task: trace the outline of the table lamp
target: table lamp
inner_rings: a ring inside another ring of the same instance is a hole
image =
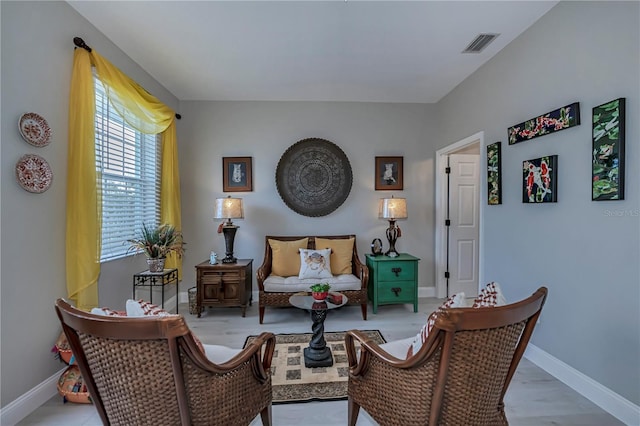
[[[222,224],[222,233],[224,234],[226,249],[226,256],[222,260],[223,264],[237,263],[237,259],[233,255],[234,238],[238,227],[232,223],[231,219],[243,219],[243,203],[241,198],[233,198],[229,196],[226,198],[220,198],[216,199],[215,214],[215,219],[227,219],[227,221]]]
[[[395,248],[395,244],[397,240],[401,235],[401,229],[395,225],[396,220],[408,218],[407,213],[406,198],[395,198],[393,197],[380,199],[379,206],[379,218],[389,220],[389,227],[386,231],[386,235],[390,245],[388,251],[384,254],[390,257],[397,257],[398,253]]]

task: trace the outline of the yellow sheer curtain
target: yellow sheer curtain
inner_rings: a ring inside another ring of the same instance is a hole
[[[86,309],[97,305],[97,281],[99,273],[101,210],[95,170],[95,149],[94,122],[95,98],[91,65],[95,67],[97,76],[101,80],[112,105],[130,126],[145,134],[162,134],[161,220],[161,222],[171,224],[181,232],[180,191],[175,122],[175,113],[95,51],[89,52],[83,49],[76,49],[74,55],[74,66],[70,96],[68,187],[67,210],[67,286],[69,297],[76,302],[76,306]],[[168,259],[168,267],[178,267],[180,275],[182,271],[181,259],[175,256]],[[97,247],[90,251],[86,248],[97,243]],[[78,223],[82,224],[79,230],[75,227]]]
[[[70,93],[67,192],[66,243],[66,265],[68,297],[73,300],[78,308],[87,309],[97,306],[98,300],[97,280],[100,272],[101,222],[101,209],[99,203],[95,159],[95,126],[94,122],[95,108],[95,97],[90,55],[85,49],[75,49]]]

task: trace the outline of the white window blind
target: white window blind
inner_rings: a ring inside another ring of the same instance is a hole
[[[99,79],[94,78],[96,97],[95,132],[96,162],[98,186],[102,200],[102,238],[101,261],[106,261],[126,256],[129,245],[126,241],[137,236],[144,222],[147,226],[156,226],[160,220],[160,179],[161,151],[160,138],[156,135],[143,134],[130,127],[113,108],[106,95],[105,90]]]

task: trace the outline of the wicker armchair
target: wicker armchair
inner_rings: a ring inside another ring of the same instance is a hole
[[[56,311],[94,403],[103,423],[107,425],[140,425],[144,424],[179,425],[247,425],[260,413],[263,425],[270,425],[272,400],[270,366],[276,340],[272,333],[263,333],[246,348],[226,362],[218,365],[210,362],[199,348],[182,316],[138,318],[93,315],[76,309],[60,298],[56,303]],[[262,357],[262,346],[266,343]]]
[[[507,425],[503,399],[515,371],[529,341],[546,298],[547,288],[541,287],[530,297],[517,303],[491,308],[464,308],[446,309],[437,319],[426,341],[417,353],[405,360],[395,357],[357,331],[349,331],[345,337],[350,371],[348,383],[348,424],[354,426],[361,406],[381,425],[463,425],[486,426]],[[358,355],[354,346],[355,339],[361,343],[361,349]]]

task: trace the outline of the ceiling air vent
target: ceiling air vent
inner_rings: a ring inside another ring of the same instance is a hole
[[[489,44],[496,38],[500,35],[499,34],[489,33],[484,34],[479,34],[466,48],[462,53],[479,53]]]

